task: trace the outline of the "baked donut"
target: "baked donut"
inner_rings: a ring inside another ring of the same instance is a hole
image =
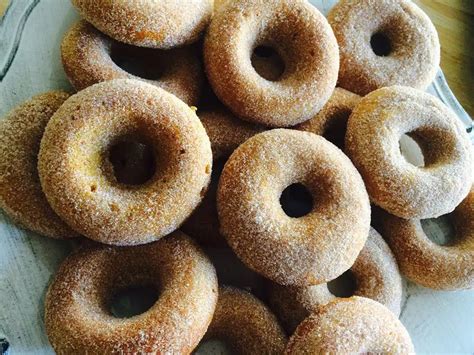
[[[367,242],[350,270],[350,274],[354,279],[354,288],[350,294],[372,299],[384,305],[393,312],[396,316],[400,315],[402,300],[402,279],[395,258],[387,245],[375,230],[371,228]],[[330,290],[327,283],[303,288],[281,286],[273,283],[270,288],[269,297],[270,305],[288,332],[292,334],[297,326],[307,317],[320,306],[328,303],[337,297]]]
[[[107,246],[99,246],[83,248],[69,256],[62,264],[47,292],[45,302],[45,325],[48,338],[55,352],[63,354],[76,353],[98,354],[111,353],[115,354],[132,353],[190,353],[199,343],[212,319],[218,296],[218,288],[215,270],[208,258],[189,237],[180,232],[175,233],[155,243],[141,246],[120,248]],[[111,310],[114,298],[120,291],[141,286],[151,286],[159,296],[150,309],[141,314],[128,318],[119,318],[114,316]]]
[[[452,213],[446,216],[454,227],[454,238],[444,245],[440,245],[430,240],[424,230],[422,221],[413,219],[406,220],[378,211],[381,229],[397,260],[401,271],[407,278],[416,283],[432,289],[450,290],[474,288],[474,188],[471,188],[470,193]]]
[[[219,339],[227,344],[233,353],[242,354],[282,354],[287,341],[286,335],[277,320],[275,316],[264,304],[255,297],[249,293],[239,289],[231,287],[220,287],[218,300],[212,321],[203,340]]]
[[[224,239],[219,232],[219,224],[216,203],[217,186],[223,168],[226,161],[232,152],[242,143],[252,136],[264,130],[264,126],[258,126],[238,119],[231,113],[223,107],[215,107],[214,109],[203,111],[202,113],[198,111],[198,115],[209,137],[213,154],[213,169],[208,190],[201,203],[183,225],[181,229],[200,243],[205,245],[222,246],[226,244]]]
[[[473,180],[473,150],[468,136],[455,114],[430,94],[407,87],[395,86],[376,90],[362,99],[351,115],[347,127],[345,151],[358,169],[364,179],[368,193],[374,203],[390,213],[406,219],[415,218],[419,219],[436,217],[451,212],[467,195]],[[424,166],[420,167],[410,164],[400,153],[399,140],[405,133],[418,143],[424,155]]]
[[[212,16],[213,8],[213,0],[185,0],[135,1],[85,0],[72,0],[73,4],[84,18],[100,30],[116,40],[136,46],[167,49],[195,42],[206,28]]]
[[[348,158],[336,147],[320,136],[307,132],[284,129],[276,129],[261,133],[251,138],[237,148],[226,163],[219,184],[217,202],[221,232],[238,257],[250,268],[273,281],[283,285],[306,286],[326,282],[335,278],[351,267],[363,247],[369,233],[370,221],[370,204],[362,179]],[[306,202],[303,210],[289,211],[281,202],[290,190],[301,191],[301,200]]]
[[[285,354],[295,354],[358,353],[372,353],[405,354],[416,352],[406,329],[393,313],[376,301],[361,297],[352,297],[347,299],[337,299],[321,307],[302,322],[292,336],[285,350]]]
[[[40,148],[41,138],[47,123],[55,112],[69,96],[66,92],[52,91],[34,97],[9,112],[4,119],[0,120],[0,207],[16,222],[28,229],[42,235],[54,238],[70,238],[78,235],[61,220],[49,205],[40,185],[37,167],[37,155]]]
[[[178,228],[200,202],[210,180],[212,157],[210,143],[204,128],[193,110],[174,96],[155,86],[135,80],[122,79],[100,83],[83,90],[66,101],[49,122],[42,139],[38,165],[42,187],[53,209],[78,232],[89,238],[106,244],[125,245],[141,244],[157,240]],[[138,183],[123,182],[116,177],[117,165],[124,163],[119,151],[116,158],[117,148],[133,144],[142,144],[150,150],[152,167],[148,176]]]
[[[273,0],[265,1],[240,0],[226,3],[224,11],[217,11],[209,27],[204,44],[204,58],[208,79],[218,97],[240,118],[273,127],[293,126],[314,116],[328,100],[336,84],[339,65],[337,41],[327,21],[319,11],[305,0]],[[270,81],[259,75],[252,65],[251,58],[253,51],[263,46],[276,51],[286,66],[278,80]]]
[[[321,110],[311,119],[295,127],[295,129],[311,132],[322,136],[343,150],[345,137],[347,122],[352,111],[360,100],[360,96],[350,92],[341,88],[335,88],[334,92],[329,100]]]
[[[85,21],[81,20],[73,26],[66,34],[61,45],[61,56],[64,69],[69,80],[78,91],[99,82],[116,79],[138,79],[160,87],[174,94],[189,105],[195,105],[199,97],[204,80],[204,76],[197,51],[194,47],[186,47],[167,51],[134,47],[117,42],[103,34]],[[138,72],[133,64],[138,64],[139,70]]]
[[[340,0],[331,10],[328,15],[328,20],[333,29],[339,45],[340,55],[340,68],[338,85],[360,95],[365,95],[372,91],[385,86],[401,85],[424,89],[430,85],[438,70],[440,62],[440,45],[436,29],[427,15],[413,2],[409,0]]]

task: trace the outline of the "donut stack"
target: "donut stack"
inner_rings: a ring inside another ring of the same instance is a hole
[[[71,0],[83,18],[67,32],[61,46],[63,69],[77,93],[51,92],[39,95],[10,112],[0,123],[0,207],[20,225],[38,234],[61,239],[76,237],[78,248],[63,262],[46,294],[45,327],[50,342],[57,353],[192,353],[203,341],[220,340],[237,353],[259,354],[302,353],[415,352],[409,334],[398,319],[402,306],[402,276],[430,288],[449,290],[474,287],[473,151],[468,135],[453,112],[423,90],[431,83],[439,65],[439,41],[429,18],[409,0],[340,0],[326,18],[306,0],[150,1]],[[258,274],[266,292],[256,294],[225,284],[223,273],[234,266],[213,265],[209,254],[234,252],[248,273]],[[120,318],[111,308],[113,299],[123,290],[148,285],[156,295],[146,311]],[[445,245],[435,244],[422,228],[425,220],[447,215],[452,219],[456,236]],[[405,134],[417,143],[424,157],[419,165],[411,162],[400,152],[400,140]]]

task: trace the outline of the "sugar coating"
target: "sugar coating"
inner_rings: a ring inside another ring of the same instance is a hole
[[[257,123],[274,127],[284,127],[296,125],[314,116],[328,100],[336,84],[339,65],[337,41],[325,17],[314,7],[305,0],[239,0],[226,3],[221,11],[217,11],[207,31],[204,47],[204,60],[209,81],[220,100],[241,118]],[[285,71],[277,81],[270,81],[257,74],[251,62],[252,51],[259,45],[266,45],[275,49],[285,62]]]
[[[40,185],[37,166],[37,157],[43,132],[50,118],[69,96],[66,92],[53,91],[36,96],[10,111],[0,122],[0,207],[16,222],[28,229],[42,235],[54,238],[70,238],[79,235],[66,225],[50,207]]]
[[[46,294],[45,305],[45,324],[48,338],[55,352],[62,354],[71,353],[104,354],[143,353],[180,354],[189,353],[195,348],[205,333],[213,315],[218,295],[217,277],[213,265],[207,257],[190,238],[180,232],[176,232],[157,242],[141,246],[129,247],[92,246],[83,248],[69,256],[60,267]],[[154,287],[159,293],[156,303],[145,313],[129,318],[116,318],[111,314],[109,305],[116,293],[122,289],[145,285]]]
[[[377,232],[371,227],[367,242],[355,262],[350,269],[355,278],[356,288],[354,295],[372,299],[384,305],[396,315],[400,315],[402,300],[402,279],[395,258],[388,246]],[[328,289],[327,284],[323,284],[307,287],[286,287],[274,284],[270,288],[269,298],[271,306],[289,334],[293,333],[297,326],[314,311],[336,298]]]
[[[233,351],[239,354],[282,354],[286,344],[287,338],[275,315],[259,300],[251,294],[245,291],[231,287],[224,286],[219,288],[219,295],[214,315],[204,339],[218,339],[229,344]]]
[[[261,133],[251,138],[237,148],[226,163],[219,183],[217,201],[221,232],[238,257],[250,268],[275,282],[284,285],[307,286],[329,281],[346,271],[355,261],[369,234],[370,216],[370,204],[362,179],[348,158],[335,146],[323,138],[312,133],[285,129],[276,129]],[[315,199],[314,208],[310,213],[300,218],[292,218],[285,214],[279,202],[282,191],[294,182],[303,184]]]
[[[370,299],[356,296],[346,299],[337,299],[322,307],[313,313],[300,324],[291,338],[285,350],[285,354],[347,353],[374,353],[401,354],[416,353],[407,330],[392,312],[379,303]]]
[[[197,113],[209,137],[213,154],[214,166],[219,165],[220,166],[213,170],[209,187],[201,203],[183,225],[181,229],[200,243],[205,245],[220,246],[226,245],[225,238],[220,234],[216,203],[217,186],[221,171],[219,167],[223,165],[232,152],[241,144],[252,136],[265,130],[265,127],[256,125],[241,120],[237,118],[230,112],[222,106],[216,106],[214,108]]]
[[[441,246],[431,241],[423,230],[420,220],[413,219],[409,220],[402,219],[379,211],[380,220],[383,233],[395,256],[402,272],[405,276],[414,282],[433,289],[446,290],[469,289],[474,287],[474,190],[472,187],[470,193],[462,202],[449,216],[455,230],[455,236],[453,242],[448,245]]]
[[[422,89],[427,88],[434,79],[440,63],[440,45],[437,31],[428,16],[413,2],[409,0],[341,0],[329,11],[328,20],[338,41],[340,53],[340,68],[338,85],[360,95],[365,95],[372,91],[385,86],[402,85]],[[371,46],[371,37],[377,33],[382,33],[390,40],[392,50],[388,56],[379,56],[375,54]]]
[[[155,80],[144,79],[129,73],[118,66],[111,58],[111,49],[115,41],[111,38],[101,33],[90,24],[82,20],[72,26],[63,39],[61,46],[61,53],[62,63],[67,76],[74,87],[79,90],[100,82],[115,79],[137,79],[160,87],[172,93],[190,105],[195,105],[201,93],[204,80],[204,74],[196,48],[190,46],[166,51],[154,50],[153,56],[157,58],[155,65],[159,67],[161,71],[159,78]]]
[[[156,240],[176,230],[200,202],[210,180],[212,157],[210,143],[204,128],[193,110],[173,95],[150,84],[128,79],[103,82],[92,86],[69,98],[50,120],[41,143],[38,166],[42,187],[53,209],[76,230],[88,238],[108,244],[123,245],[142,244]],[[144,184],[136,186],[125,185],[117,182],[108,155],[110,147],[123,137],[143,140],[152,147],[155,154],[156,171],[152,178]]]
[[[323,136],[343,150],[347,122],[352,111],[361,99],[362,98],[358,95],[341,88],[337,87],[328,101],[320,111],[312,118],[295,127],[295,129],[301,130],[314,133]]]
[[[199,39],[212,17],[214,0],[147,0],[121,1],[99,0],[72,0],[73,4],[84,18],[102,32],[119,41],[137,46],[166,49],[192,43]]]
[[[345,150],[363,177],[368,192],[373,202],[387,211],[402,218],[434,218],[450,212],[467,196],[473,181],[474,163],[474,153],[468,135],[456,115],[436,98],[430,94],[408,87],[395,86],[379,89],[364,97],[356,107],[350,117],[347,128]],[[400,152],[399,141],[403,134],[409,134],[419,145],[423,151],[425,167],[418,167],[407,162]]]

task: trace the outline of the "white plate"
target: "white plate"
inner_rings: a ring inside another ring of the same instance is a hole
[[[21,102],[36,94],[53,89],[71,89],[60,64],[59,45],[64,33],[78,17],[67,0],[12,0],[10,7],[0,23],[0,117]],[[0,337],[8,338],[11,354],[38,353],[53,353],[45,335],[42,318],[44,293],[50,278],[71,247],[68,242],[54,241],[17,228],[0,212]],[[400,318],[411,334],[417,352],[474,353],[474,291],[436,292],[409,283],[407,290],[408,298]],[[437,96],[455,111],[468,128],[472,128],[472,122],[450,91],[440,70],[435,82],[428,91]],[[335,1],[311,1],[325,13]]]

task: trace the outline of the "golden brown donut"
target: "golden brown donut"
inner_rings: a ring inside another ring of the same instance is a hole
[[[197,345],[205,333],[213,315],[217,300],[218,288],[215,270],[208,258],[191,239],[180,232],[176,232],[157,242],[142,246],[121,248],[106,246],[83,248],[69,256],[62,264],[47,292],[45,303],[45,325],[49,341],[56,353],[65,354],[85,353],[89,354],[158,353],[190,353]],[[111,302],[118,292],[127,288],[147,285],[153,287],[159,295],[153,306],[144,313],[128,318],[116,318],[111,311]]]
[[[360,100],[360,96],[341,88],[335,88],[334,92],[329,100],[321,110],[311,119],[295,127],[295,129],[311,132],[322,136],[343,150],[345,137],[347,122],[352,111]]]
[[[373,353],[396,354],[407,354],[416,352],[406,329],[393,313],[379,303],[370,299],[361,297],[352,297],[347,299],[337,299],[321,307],[302,322],[292,336],[285,350],[285,354],[350,354]]]
[[[220,235],[216,203],[217,186],[223,168],[226,161],[232,152],[242,143],[252,136],[264,130],[264,126],[258,126],[238,119],[231,113],[223,107],[217,107],[201,112],[197,113],[209,137],[213,154],[213,169],[208,190],[201,203],[183,225],[181,229],[186,233],[197,240],[201,244],[219,246],[225,245],[225,239]]]
[[[377,232],[371,227],[367,242],[350,270],[355,282],[354,295],[372,299],[384,305],[396,315],[400,315],[402,300],[402,279],[395,259],[388,246]],[[269,301],[272,308],[288,332],[292,334],[298,325],[315,310],[336,298],[325,284],[301,288],[295,287],[287,287],[274,284],[270,287]]]
[[[364,245],[369,233],[370,217],[370,205],[362,179],[348,158],[336,147],[323,138],[312,133],[286,129],[275,129],[255,135],[237,148],[226,163],[219,183],[217,201],[221,232],[238,257],[250,268],[275,282],[283,285],[306,286],[322,283],[334,279],[348,269],[353,264]],[[283,210],[280,200],[284,191],[295,184],[302,187],[313,200],[305,214],[299,214],[299,218],[291,217]]]
[[[37,167],[37,157],[42,136],[47,123],[55,112],[69,96],[66,92],[52,91],[34,97],[9,112],[0,122],[0,207],[16,222],[27,229],[42,235],[54,238],[70,238],[79,235],[66,225],[51,208],[41,188]]]
[[[84,18],[102,32],[119,41],[137,46],[167,49],[191,43],[197,40],[208,24],[212,16],[213,8],[213,0],[170,0],[148,1],[121,1],[99,0],[72,0],[73,4]]]
[[[101,33],[86,21],[82,20],[72,26],[66,34],[61,45],[61,56],[64,69],[69,80],[78,91],[99,82],[116,79],[138,79],[160,87],[172,93],[190,105],[195,105],[199,97],[204,80],[204,76],[197,51],[194,47],[186,47],[167,51],[134,47],[119,43]],[[123,67],[130,66],[134,63],[140,67],[141,71],[135,75],[123,69],[119,65]]]
[[[473,182],[474,162],[473,149],[466,131],[454,113],[442,104],[440,100],[427,93],[407,87],[395,86],[376,90],[362,99],[350,117],[347,128],[345,150],[363,177],[369,195],[374,203],[389,212],[402,218],[432,218],[451,212],[466,197]],[[411,164],[403,156],[400,151],[399,141],[405,133],[418,143],[424,155],[424,167],[419,167]]]
[[[379,215],[383,234],[391,248],[398,262],[401,272],[412,281],[429,288],[445,290],[450,290],[474,288],[474,190],[472,187],[470,193],[454,211],[447,216],[454,227],[455,233],[453,240],[446,245],[439,245],[429,239],[424,230],[420,220],[406,220],[379,211]]]
[[[281,354],[285,347],[287,340],[286,336],[277,319],[265,305],[255,297],[246,291],[231,287],[220,287],[218,300],[213,318],[204,339],[207,340],[217,339],[222,341],[231,348],[233,353],[242,354]]]
[[[238,116],[246,120],[273,127],[293,126],[314,116],[328,100],[336,84],[339,64],[337,42],[331,29],[323,15],[306,0],[272,0],[266,1],[238,0],[225,4],[225,11],[217,11],[209,27],[204,43],[204,58],[207,75],[211,85],[219,98]],[[252,65],[251,57],[254,50],[261,46],[273,48],[279,55],[285,64],[285,69],[279,80],[271,81],[259,75]]]
[[[427,15],[413,2],[409,0],[340,0],[331,10],[328,15],[328,20],[333,29],[339,45],[340,53],[340,68],[338,85],[358,94],[365,95],[372,91],[385,86],[401,85],[424,89],[430,85],[438,71],[440,60],[440,46],[436,29]]]
[[[210,179],[212,160],[210,143],[204,128],[193,110],[176,97],[157,87],[137,80],[122,79],[100,83],[83,90],[66,101],[49,122],[41,143],[38,166],[42,187],[53,209],[73,228],[88,238],[107,244],[124,245],[142,244],[156,240],[174,231],[192,212],[202,199]],[[115,167],[121,159],[115,165],[112,157],[117,148],[130,142],[140,143],[150,148],[154,167],[147,179],[138,184],[124,183],[116,178]]]

